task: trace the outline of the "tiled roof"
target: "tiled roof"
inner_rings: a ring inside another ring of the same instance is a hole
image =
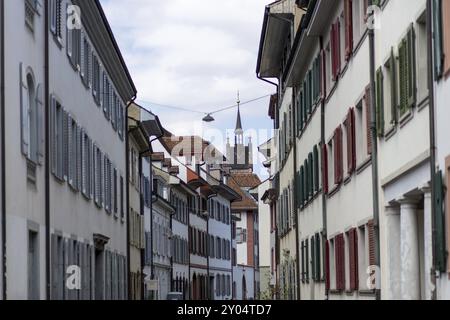
[[[231,188],[237,193],[238,193],[242,200],[241,201],[233,202],[232,205],[232,210],[256,210],[258,209],[258,205],[254,198],[249,194],[245,191],[242,188],[238,183],[233,177],[234,176],[230,176],[227,180],[227,185]]]
[[[209,142],[198,136],[176,136],[164,129],[164,135],[160,140],[163,145],[171,155],[175,157],[182,156],[194,156],[203,160],[203,156],[216,157],[223,157],[223,155]]]
[[[261,184],[261,180],[260,179],[256,174],[248,172],[235,172],[231,173],[231,176],[236,183],[242,188],[254,188],[260,185]]]

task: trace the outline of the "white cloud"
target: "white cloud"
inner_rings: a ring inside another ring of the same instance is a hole
[[[242,101],[273,93],[275,88],[257,79],[255,73],[264,8],[269,1],[264,0],[151,0],[101,0],[104,9],[136,85],[138,92],[138,101],[146,101],[191,108],[207,112],[233,104],[236,99],[236,91],[240,89]],[[198,123],[202,116],[198,114],[170,110],[152,105],[146,105],[160,116],[163,125],[176,134],[194,133],[194,123]],[[269,98],[243,107],[242,113],[245,129],[271,129],[272,125],[267,115]],[[232,110],[215,115],[216,121],[212,124],[223,131],[234,127],[236,111]]]

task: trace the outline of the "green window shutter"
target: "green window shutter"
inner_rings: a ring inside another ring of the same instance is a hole
[[[443,49],[442,26],[442,0],[433,0],[433,18],[434,52],[434,56],[435,76],[436,80],[440,78],[443,72],[444,56]]]
[[[444,193],[443,178],[442,171],[438,171],[436,175],[435,184],[435,214],[436,236],[435,242],[436,260],[436,268],[438,271],[445,272],[446,270],[446,261],[447,255],[445,243],[445,234],[444,201]]]
[[[309,171],[309,164],[307,160],[306,159],[304,163],[305,171],[305,201],[308,201],[309,199],[309,186],[310,182]]]
[[[376,116],[377,132],[380,137],[384,135],[384,125],[385,127],[384,118],[384,94],[383,90],[384,80],[383,76],[382,67],[381,67],[377,70],[376,75]]]
[[[408,76],[407,63],[407,49],[406,47],[407,43],[404,38],[399,45],[399,88],[400,104],[399,106],[400,116],[403,116],[407,112],[408,108],[408,99],[407,95],[408,87],[407,80]]]
[[[321,247],[320,243],[321,243],[320,237],[321,238],[319,233],[318,232],[315,236],[316,240],[315,239],[316,248],[315,246],[316,251],[315,255],[316,263],[316,272],[315,277],[317,282],[319,282],[321,279]]]
[[[309,241],[308,238],[305,242],[305,254],[306,272],[306,278],[308,282],[310,278],[310,273],[309,266],[310,262],[309,255]]]
[[[314,166],[314,175],[315,187],[314,191],[317,192],[318,192],[320,188],[319,175],[320,177],[319,160],[319,154],[318,147],[317,144],[314,148],[313,154],[314,154],[313,158],[315,159],[313,160]]]
[[[313,157],[313,153],[311,152],[308,157],[309,166],[310,172],[310,196],[312,197],[314,194],[314,188],[315,183],[314,176],[314,166]]]
[[[415,35],[414,28],[411,26],[408,32],[407,39],[407,64],[408,76],[407,80],[408,92],[408,108],[414,107],[416,103],[416,66],[415,39]]]
[[[311,264],[312,268],[311,269],[311,279],[314,281],[316,281],[315,274],[316,276],[316,268],[315,251],[315,240],[314,236],[312,237],[311,238]]]
[[[394,50],[392,47],[391,52],[391,54],[389,63],[390,69],[391,91],[391,124],[397,124],[398,120],[397,103],[398,99],[397,86],[397,80],[396,59],[394,54]]]

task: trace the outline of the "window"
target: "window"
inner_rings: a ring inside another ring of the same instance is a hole
[[[94,157],[95,161],[94,166],[94,178],[95,192],[94,196],[95,202],[99,208],[103,205],[103,195],[102,191],[103,183],[103,157],[102,153],[98,147],[94,145]]]
[[[342,141],[345,145],[344,150],[348,150],[344,155],[346,159],[347,167],[347,173],[350,177],[356,168],[356,153],[355,120],[355,112],[353,108],[350,108],[344,123],[345,139]]]
[[[358,270],[362,270],[359,274],[359,283],[364,284],[367,280],[367,276],[365,272],[368,268],[369,267],[368,258],[368,254],[366,249],[367,247],[367,237],[366,226],[363,226],[357,229],[358,233],[357,240],[358,244],[357,247],[359,260],[358,258]]]
[[[91,46],[85,32],[83,31],[82,30],[81,42],[82,40],[81,55],[81,70],[80,74],[82,78],[82,81],[86,88],[90,88],[91,84],[91,69],[92,67],[91,63],[92,55]]]
[[[51,135],[52,143],[52,172],[55,176],[57,178],[62,181],[64,177],[64,126],[63,128],[64,121],[63,121],[65,113],[60,103],[53,96],[51,99],[51,129],[52,137]]]
[[[82,171],[81,178],[82,176],[81,190],[84,196],[91,200],[92,194],[91,186],[92,164],[92,141],[87,134],[86,134],[83,129],[82,134],[82,149],[81,156],[82,168],[81,166]]]
[[[35,16],[38,12],[38,4],[37,0],[25,0],[25,21],[28,27],[33,31],[34,31],[34,24]]]
[[[428,71],[428,66],[427,61],[428,57],[427,48],[427,35],[426,14],[425,10],[417,21],[416,36],[416,44],[415,48],[416,52],[416,69],[418,74],[423,76],[416,77],[417,83],[417,102],[420,103],[428,97],[428,77],[426,76]]]
[[[28,300],[38,300],[40,296],[39,287],[39,278],[40,280],[39,273],[39,238],[37,233],[30,230],[28,233]]]
[[[97,57],[93,52],[92,54],[92,92],[94,99],[98,106],[99,105],[100,105],[100,67],[99,61]]]
[[[344,0],[344,9],[345,41],[345,60],[349,60],[351,55],[352,55],[353,49],[353,16],[352,9],[353,11],[352,2],[356,2],[354,1],[348,0]]]
[[[341,70],[341,30],[339,18],[334,24],[332,24],[330,37],[331,53],[331,60],[332,80],[337,81],[339,75]]]
[[[71,29],[67,28],[67,53],[70,62],[73,68],[78,71],[81,71],[81,64],[82,56],[81,58],[82,48],[82,34],[81,29],[75,28]]]
[[[52,0],[51,3],[51,18],[50,16],[51,24],[51,31],[56,38],[60,41],[61,41],[62,37],[62,30],[63,26],[62,17],[62,0]]]
[[[359,288],[358,252],[358,232],[356,228],[354,228],[347,232],[348,246],[348,266],[349,264],[348,271],[348,281],[349,285],[348,288],[352,291],[358,290]]]
[[[103,72],[102,75],[102,87],[103,85],[102,97],[103,111],[106,119],[109,120],[111,119],[111,111],[112,107],[111,106],[112,102],[111,93],[111,89],[110,82],[108,76],[106,72]]]
[[[379,117],[382,119],[377,119],[377,130],[380,135],[384,135],[392,126],[396,125],[398,120],[397,91],[397,60],[394,53],[394,49],[392,47],[390,57],[384,65],[384,72],[378,71],[382,74],[377,74],[376,90],[377,114],[377,118]]]
[[[443,64],[443,73],[447,76],[450,71],[450,3],[447,1],[441,1],[442,15],[442,35],[443,55],[445,58]]]
[[[43,163],[44,145],[44,112],[42,96],[42,85],[35,86],[34,77],[31,70],[25,73],[23,64],[20,64],[20,77],[21,83],[20,98],[21,106],[20,110],[21,118],[21,147],[23,155],[29,160],[36,165]]]

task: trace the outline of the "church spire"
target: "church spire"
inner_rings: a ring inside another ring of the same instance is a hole
[[[240,108],[240,95],[238,90],[237,103],[238,108],[237,117],[235,133],[237,135],[242,135],[243,133],[242,123],[241,119]]]

